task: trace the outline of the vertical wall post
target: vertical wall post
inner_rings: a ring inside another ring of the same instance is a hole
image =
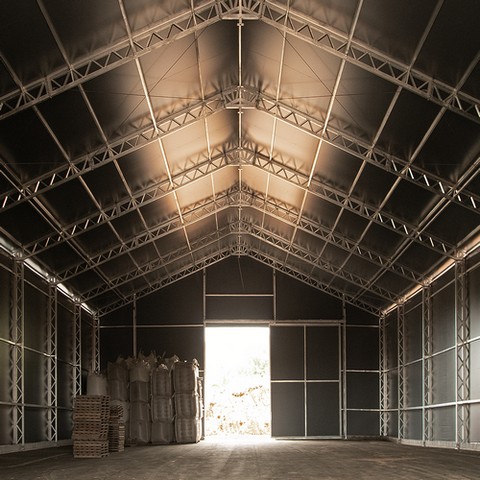
[[[98,373],[100,370],[100,358],[99,339],[100,321],[99,317],[96,313],[93,318],[92,339],[92,364],[91,371]]]
[[[132,336],[133,346],[132,344],[133,356],[135,358],[137,358],[137,309],[136,294],[134,294],[133,299],[132,323]]]
[[[466,263],[464,258],[460,258],[455,265],[455,313],[456,335],[456,447],[460,448],[469,442],[470,424],[470,411],[469,407],[470,393],[470,323],[468,289],[468,280],[466,272]]]
[[[422,291],[422,311],[423,333],[423,354],[422,358],[423,364],[423,404],[422,411],[423,433],[423,444],[425,445],[433,439],[433,414],[431,406],[433,402],[432,394],[433,384],[432,364],[433,344],[433,324],[432,309],[431,286],[427,284]]]
[[[342,327],[342,348],[341,352],[342,366],[342,377],[341,375],[342,391],[342,436],[346,439],[348,435],[347,414],[347,372],[346,374],[347,366],[347,355],[346,350],[347,334],[347,330],[346,326],[347,322],[346,306],[345,299],[342,302],[343,318]]]
[[[11,435],[13,444],[24,444],[24,340],[24,264],[22,260],[14,259],[14,268],[11,310],[10,337],[13,343],[10,349],[10,395],[12,404],[11,417]]]
[[[404,304],[399,304],[397,308],[397,338],[398,346],[397,344],[398,352],[398,439],[402,441],[405,437],[406,410],[405,412],[406,402],[406,393],[405,370],[405,335],[404,312]]]
[[[379,338],[379,387],[380,423],[380,431],[379,433],[381,437],[386,437],[388,434],[388,390],[386,359],[386,319],[383,314],[379,321],[380,325]]]
[[[74,339],[73,352],[74,356],[73,360],[74,368],[74,376],[72,384],[73,384],[73,398],[82,393],[81,376],[82,371],[81,364],[81,310],[82,312],[81,304],[75,301],[74,306]]]
[[[46,346],[47,358],[47,383],[47,397],[46,399],[48,407],[47,414],[47,440],[53,442],[57,441],[57,350],[57,318],[58,306],[57,295],[58,291],[56,285],[53,280],[48,287],[48,305]]]

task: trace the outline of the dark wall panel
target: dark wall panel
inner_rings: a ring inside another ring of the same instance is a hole
[[[271,380],[302,380],[304,376],[304,331],[303,327],[271,327],[270,332]]]
[[[171,325],[182,324],[203,323],[203,278],[202,273],[197,273],[187,277],[152,294],[142,298],[137,301],[137,324],[167,324]]]
[[[417,362],[406,366],[405,370],[406,392],[406,407],[415,407],[423,405],[423,366],[422,362]]]
[[[339,331],[338,327],[306,327],[306,376],[307,380],[334,380],[339,378]]]
[[[100,322],[101,326],[116,326],[120,325],[125,326],[132,325],[133,319],[133,314],[132,303],[122,308],[114,311],[106,315],[101,317]]]
[[[480,340],[471,343],[470,350],[470,391],[472,399],[480,399]]]
[[[395,313],[388,316],[386,320],[386,341],[387,359],[386,357],[387,369],[397,368],[398,363],[398,348],[397,325],[397,321]]]
[[[25,345],[39,351],[45,351],[45,346],[47,331],[47,327],[48,299],[46,295],[30,285],[26,284],[24,290],[24,331]]]
[[[480,336],[480,266],[474,269],[470,272],[468,276],[469,294],[470,305],[469,306],[471,326],[471,337],[475,338]]]
[[[346,308],[346,320],[348,325],[378,325],[379,321],[378,317],[374,315],[347,303]]]
[[[119,355],[125,357],[133,356],[133,343],[132,330],[129,328],[120,328],[116,329],[112,328],[100,328],[100,353],[101,369],[106,369],[108,361],[115,361]]]
[[[137,344],[138,352],[143,351],[146,355],[153,351],[158,355],[165,354],[167,358],[175,354],[182,360],[192,361],[195,357],[198,361],[202,370],[204,367],[204,331],[203,327],[165,327],[161,328],[138,328],[137,335]]]
[[[480,404],[473,404],[470,408],[470,442],[480,442]]]
[[[312,287],[310,287],[284,274],[277,273],[276,277],[277,311],[277,319],[282,320],[293,320],[300,319],[304,320],[313,319],[342,319],[343,315],[343,309],[341,301]]]
[[[57,364],[57,402],[59,407],[72,408],[73,406],[72,394],[73,390],[73,376],[74,372],[72,366],[63,362],[59,361]]]
[[[257,320],[273,320],[273,297],[208,297],[207,301],[206,316],[208,320],[236,320],[240,319]]]
[[[379,377],[378,373],[347,373],[347,402],[348,408],[357,409],[375,409],[379,408]]]
[[[446,287],[432,297],[433,325],[433,348],[434,352],[438,352],[454,345],[455,341],[455,288],[453,284]]]
[[[395,409],[398,408],[398,370],[392,370],[387,373],[387,388],[388,402],[389,408]]]
[[[307,383],[307,436],[336,436],[340,435],[339,408],[339,383]]]
[[[451,350],[440,354],[433,357],[432,363],[433,375],[433,386],[432,390],[433,396],[433,402],[438,404],[455,401],[455,379],[456,375],[455,364],[455,351]]]
[[[0,402],[9,402],[9,385],[10,381],[9,376],[10,350],[12,347],[8,344],[0,341],[0,398]]]
[[[422,410],[413,410],[406,412],[406,424],[405,429],[406,427],[405,437],[412,440],[423,440],[422,417]]]
[[[272,383],[271,388],[272,429],[272,437],[304,436],[305,432],[305,417],[304,394],[304,387],[303,383]]]
[[[422,343],[423,335],[422,312],[422,306],[417,306],[417,307],[405,313],[405,320],[404,324],[405,328],[405,351],[407,364],[408,363],[422,358],[423,350]]]
[[[2,267],[0,267],[0,286],[1,284],[0,293],[0,337],[5,339],[9,339],[10,337],[9,327],[10,323],[10,310],[11,288],[12,277],[10,273]]]
[[[45,388],[44,383],[46,371],[46,357],[37,353],[28,350],[24,350],[24,387],[25,403],[37,405],[41,405],[45,403],[44,394]]]
[[[4,405],[0,404],[0,445],[6,445],[11,444],[12,440],[10,431],[11,415],[11,407]]]
[[[433,438],[438,441],[455,441],[455,407],[445,407],[443,408],[437,408],[433,409],[432,417],[433,431]]]
[[[362,370],[373,370],[378,369],[379,359],[379,329],[374,327],[351,327],[347,327],[347,340],[346,344],[347,352],[347,369]]]
[[[45,409],[33,408],[26,407],[24,412],[25,434],[25,442],[30,443],[42,441],[47,441],[46,428],[46,415],[47,413]]]
[[[66,362],[73,362],[74,326],[74,322],[73,313],[62,306],[59,305],[57,311],[57,338],[58,336],[57,354],[58,358]]]
[[[387,436],[394,437],[398,437],[398,416],[397,412],[389,412],[387,418]]]
[[[379,412],[371,412],[349,411],[347,414],[347,432],[348,436],[379,436]]]
[[[73,426],[72,415],[71,411],[67,410],[59,410],[57,414],[57,431],[59,440],[66,440],[71,438]]]
[[[273,293],[273,274],[272,269],[253,259],[246,257],[231,257],[209,267],[208,266],[206,281],[206,292],[217,294],[222,293],[229,294],[236,293],[252,294],[259,293]]]

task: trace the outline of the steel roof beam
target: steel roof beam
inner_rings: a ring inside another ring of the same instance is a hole
[[[209,97],[204,101],[196,102],[159,120],[156,124],[156,130],[150,123],[142,128],[115,139],[91,153],[83,155],[71,160],[68,165],[62,165],[39,176],[34,179],[25,181],[21,193],[13,189],[0,197],[0,211],[5,211],[25,201],[47,192],[52,189],[95,169],[101,167],[122,157],[138,150],[201,119],[227,108],[230,102],[234,101],[239,92],[238,88],[234,87],[223,92],[217,93]]]
[[[409,161],[384,151],[377,146],[373,146],[358,137],[340,130],[330,125],[324,130],[324,122],[306,113],[274,99],[261,92],[257,92],[256,103],[257,109],[265,112],[295,127],[312,135],[317,138],[321,138],[327,143],[391,174],[430,192],[445,198],[473,211],[478,214],[480,210],[480,195],[467,191],[465,187],[460,188],[457,183],[449,181],[410,163]],[[478,169],[471,172],[472,176],[478,175]]]
[[[271,0],[263,0],[255,9],[258,13],[258,18],[265,23],[319,48],[333,55],[403,88],[437,104],[461,115],[476,123],[480,123],[480,100],[457,89],[402,62],[353,38],[349,46],[349,38],[347,34],[333,27],[324,25],[314,18],[289,8],[282,2]]]
[[[207,218],[211,215],[224,210],[232,205],[237,203],[240,194],[239,190],[236,186],[223,192],[219,192],[215,197],[208,197],[194,204],[182,209],[182,217],[178,214],[172,215],[166,220],[128,239],[125,239],[123,244],[119,244],[105,249],[91,256],[91,260],[97,267],[109,261],[116,259],[120,256],[156,241],[166,236],[183,228],[182,218],[187,225],[191,225]],[[64,282],[74,277],[91,269],[91,265],[81,263],[65,270],[57,274],[57,278]]]
[[[350,272],[343,268],[338,268],[326,261],[317,257],[317,255],[302,247],[290,239],[284,238],[280,235],[256,224],[253,222],[242,220],[240,228],[242,232],[248,233],[265,243],[281,250],[289,255],[291,255],[305,262],[311,267],[317,268],[326,272],[351,284],[360,289],[364,288],[368,281]],[[375,285],[370,285],[369,291],[383,299],[389,301],[394,301],[398,298],[399,294],[393,293]]]
[[[104,47],[71,63],[71,65],[60,68],[48,75],[18,88],[14,91],[0,97],[0,120],[39,103],[83,83],[88,81],[168,44],[215,23],[221,20],[222,15],[228,12],[226,2],[220,2],[216,0],[207,0],[198,4],[192,9],[185,10],[161,21],[132,33],[133,47],[128,36],[113,44]]]
[[[164,255],[163,258],[158,258],[140,265],[136,268],[130,270],[110,279],[112,284],[118,287],[162,268],[166,268],[176,261],[180,260],[183,258],[189,258],[205,248],[218,243],[235,233],[232,230],[231,225],[228,225],[215,232],[206,235],[190,243],[191,249],[186,245]],[[87,303],[93,299],[109,291],[110,286],[103,284],[80,293],[82,300]]]
[[[262,251],[260,249],[249,243],[248,248],[248,255],[251,257],[276,270],[286,274],[297,280],[326,293],[340,300],[345,301],[361,309],[378,316],[380,315],[380,309],[370,304],[358,300],[354,300],[352,296],[338,290],[299,270],[294,267],[286,265],[283,265],[283,259],[281,260],[272,255]]]
[[[27,256],[32,256],[40,253],[54,246],[64,242],[82,233],[109,222],[143,206],[158,200],[173,192],[173,190],[192,183],[202,178],[206,175],[217,171],[229,165],[234,165],[238,160],[239,153],[236,148],[217,155],[211,159],[203,159],[187,169],[177,174],[172,176],[173,186],[168,178],[159,180],[152,186],[133,193],[133,197],[126,197],[99,211],[85,216],[68,225],[64,226],[61,233],[46,235],[24,246],[25,251]]]

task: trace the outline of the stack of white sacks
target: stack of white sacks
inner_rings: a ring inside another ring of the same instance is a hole
[[[131,360],[129,367],[129,377],[130,381],[129,386],[130,410],[130,424],[129,439],[131,444],[146,444],[150,442],[151,425],[150,414],[150,377],[151,367],[149,363],[142,359]]]
[[[135,359],[130,357],[126,360],[119,356],[116,362],[108,362],[107,375],[90,374],[88,378],[88,389],[90,395],[110,395],[110,405],[122,406],[126,443],[131,445],[154,444],[185,443],[196,443],[202,438],[202,392],[198,361],[180,362],[177,356],[158,359],[153,353],[147,357],[141,354]]]
[[[151,440],[152,444],[168,444],[173,442],[174,438],[174,414],[172,397],[173,393],[171,373],[170,369],[163,362],[160,365],[152,370],[151,379],[152,394],[151,401],[151,415],[152,419]]]
[[[199,376],[199,370],[198,363],[195,359],[193,362],[176,362],[173,369],[175,408],[175,434],[177,443],[198,443],[202,437],[202,409],[201,386]]]

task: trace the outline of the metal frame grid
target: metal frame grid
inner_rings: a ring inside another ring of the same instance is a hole
[[[81,305],[76,301],[73,306],[74,307],[73,316],[74,333],[73,354],[73,372],[72,385],[73,389],[72,396],[74,398],[82,393],[82,377],[81,354],[81,316],[82,310]]]
[[[380,418],[380,425],[379,432],[381,437],[388,437],[388,419],[389,415],[388,394],[387,365],[386,331],[386,319],[384,315],[382,315],[379,320],[379,396]]]

